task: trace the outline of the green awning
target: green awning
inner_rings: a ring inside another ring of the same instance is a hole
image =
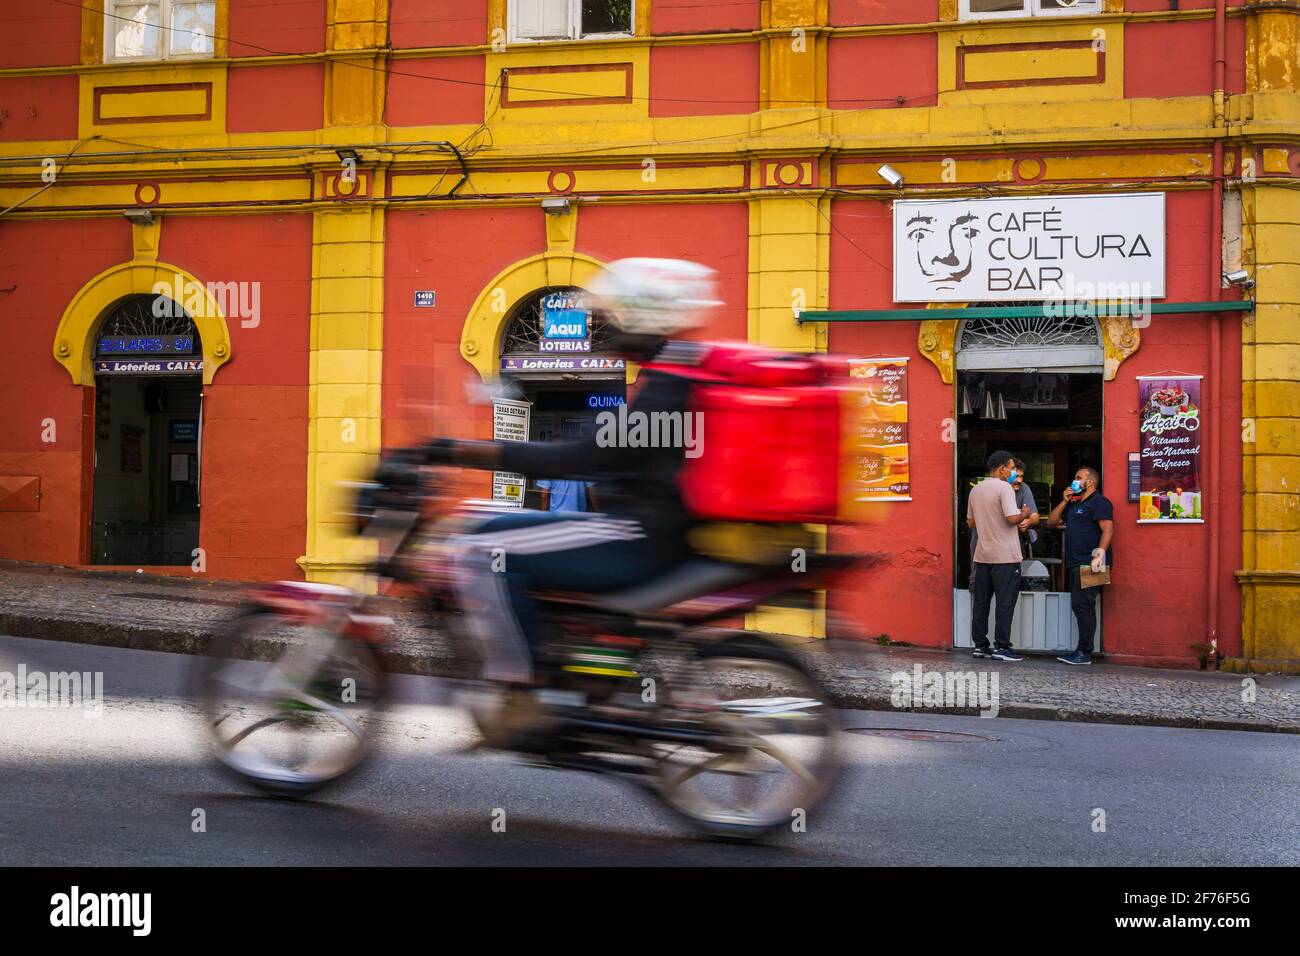
[[[1058,318],[1084,316],[1118,316],[1135,317],[1149,315],[1211,313],[1242,313],[1254,310],[1254,302],[1250,300],[1207,302],[1158,302],[1144,306],[1137,303],[1089,303],[1075,302],[1026,306],[993,306],[958,308],[927,308],[864,310],[811,310],[802,312],[798,317],[797,322],[869,322],[1017,318]]]

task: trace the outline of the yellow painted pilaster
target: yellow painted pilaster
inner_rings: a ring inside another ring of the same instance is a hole
[[[339,482],[360,479],[375,466],[381,443],[381,415],[384,215],[381,209],[359,206],[317,211],[314,221],[311,335],[310,339],[307,552],[298,562],[310,581],[341,582],[360,566],[364,556],[343,512],[347,503]]]
[[[785,35],[771,35],[763,41],[763,66],[760,89],[763,109],[813,109],[826,107],[826,34],[824,30],[828,20],[827,0],[772,0],[766,6],[764,26],[770,29],[783,31]]]
[[[325,126],[351,128],[353,142],[376,142],[386,93],[386,47],[388,40],[388,0],[328,0],[326,39],[327,49],[333,51],[355,51],[354,55],[331,59],[327,64],[325,91]]]
[[[749,341],[791,351],[824,351],[828,345],[825,323],[801,325],[796,321],[797,310],[827,309],[829,302],[829,234],[830,196],[816,192],[808,195],[780,195],[764,196],[750,200],[749,259]],[[747,625],[758,630],[810,637],[825,636],[825,595],[818,593],[814,608],[765,607],[748,616]]]
[[[1286,185],[1255,185],[1244,198],[1254,227],[1246,232],[1248,263],[1257,278],[1255,314],[1243,320],[1243,543],[1243,568],[1237,573],[1243,600],[1243,656],[1227,664],[1237,670],[1285,670],[1300,673],[1300,512],[1300,262],[1294,252],[1300,245],[1300,193]]]

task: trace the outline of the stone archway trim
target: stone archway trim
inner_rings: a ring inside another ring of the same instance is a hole
[[[203,309],[192,317],[198,330],[203,351],[203,383],[211,385],[216,369],[231,358],[231,345],[228,327],[219,304],[205,284],[186,271],[171,265],[150,261],[133,261],[112,267],[91,279],[75,294],[65,310],[57,328],[52,349],[54,357],[68,372],[74,385],[93,385],[94,337],[101,321],[114,305],[133,295],[152,295],[157,284],[175,288],[178,275],[184,288],[202,290]]]
[[[510,318],[516,305],[540,289],[556,286],[588,286],[603,269],[602,263],[592,257],[570,252],[549,252],[518,261],[501,272],[484,287],[468,313],[462,331],[460,351],[465,360],[472,365],[484,381],[493,381],[499,376],[501,344]]]

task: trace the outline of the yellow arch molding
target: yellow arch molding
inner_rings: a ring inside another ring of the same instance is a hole
[[[74,385],[93,385],[94,336],[101,321],[115,304],[132,295],[152,295],[156,284],[176,288],[178,275],[185,289],[202,290],[203,308],[193,318],[200,336],[203,353],[203,382],[210,385],[217,368],[231,358],[231,346],[228,328],[218,303],[205,284],[189,273],[175,266],[151,261],[134,261],[110,268],[91,279],[76,293],[62,316],[55,335],[53,353],[56,360],[66,368]]]
[[[571,252],[547,252],[519,261],[499,273],[483,290],[473,304],[464,323],[461,340],[461,354],[476,370],[484,381],[494,381],[499,375],[500,348],[508,320],[515,305],[539,289],[554,286],[588,286],[604,268],[597,259]]]

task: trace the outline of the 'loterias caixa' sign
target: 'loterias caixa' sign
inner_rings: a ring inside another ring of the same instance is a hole
[[[1159,376],[1139,376],[1140,468],[1139,523],[1189,522],[1198,523],[1203,521],[1200,473],[1202,434],[1201,375],[1163,375]]]
[[[1130,300],[1160,298],[1165,296],[1165,202],[1163,193],[1132,193],[1128,194],[977,199],[901,200],[894,203],[894,300],[900,302],[973,302],[1035,300]]]

